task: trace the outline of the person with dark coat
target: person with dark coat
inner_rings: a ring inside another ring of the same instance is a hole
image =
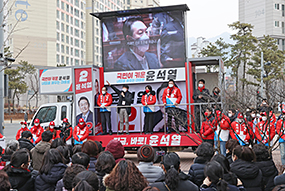
[[[278,171],[273,160],[272,161],[272,157],[269,153],[268,150],[265,145],[261,144],[257,144],[253,146],[253,150],[256,156],[256,160],[255,164],[259,167],[262,172],[263,177],[264,191],[270,191],[275,187],[274,182],[274,177],[278,175]]]
[[[244,187],[241,185],[239,185],[239,187],[229,184],[224,179],[224,175],[222,166],[216,161],[210,161],[205,167],[205,173],[206,177],[201,187],[200,191],[218,191],[216,190],[223,191],[229,190],[232,191],[241,191],[241,190],[245,191]]]
[[[25,148],[29,150],[29,151],[34,148],[34,146],[31,141],[32,137],[32,133],[29,131],[23,131],[21,134],[21,138],[18,139],[20,149]]]
[[[251,148],[247,146],[242,146],[238,145],[233,151],[233,162],[230,167],[231,167],[231,171],[236,174],[238,178],[242,181],[243,185],[247,191],[262,191],[263,189],[263,181],[262,172],[259,168],[253,161],[255,161],[255,155]]]
[[[231,139],[227,141],[226,144],[226,151],[227,149],[226,153],[226,157],[230,165],[231,164],[233,163],[232,156],[232,152],[236,146],[240,145],[238,141],[235,139]]]
[[[104,151],[99,154],[96,165],[95,164],[96,172],[99,182],[99,191],[105,191],[106,189],[105,185],[103,184],[103,180],[104,176],[110,174],[111,170],[112,171],[116,164],[115,160],[112,154],[108,151]]]
[[[123,146],[121,142],[117,140],[111,140],[107,145],[105,149],[105,151],[108,151],[113,154],[116,163],[120,162],[122,160],[126,160],[123,158],[125,154],[125,151]]]
[[[204,169],[205,165],[210,161],[214,154],[214,150],[213,146],[210,143],[204,142],[201,145],[200,144],[195,152],[195,153],[197,156],[194,160],[194,164],[191,165],[188,175],[189,175],[189,180],[191,181],[199,187],[200,187],[203,182],[205,178]]]
[[[129,90],[129,86],[127,85],[123,85],[122,90],[122,91],[118,89],[107,81],[108,85],[118,94],[119,98],[119,100],[117,106],[130,106],[132,102],[132,93],[127,90]],[[125,121],[125,126],[126,134],[129,134],[129,116],[131,112],[131,107],[118,107],[117,110],[118,115],[119,113],[120,123],[120,129],[119,133],[122,134],[123,134],[124,123]]]
[[[194,102],[199,104],[200,103],[206,103],[210,97],[210,95],[209,90],[205,88],[205,81],[204,79],[200,79],[198,82],[198,87],[194,92],[193,96]],[[200,124],[201,117],[202,116],[204,116],[205,108],[206,110],[206,105],[201,105],[201,108],[200,105],[195,105],[195,129],[198,133],[200,131],[201,123]],[[201,116],[200,115],[201,113]]]
[[[56,149],[49,149],[44,155],[43,162],[42,160],[42,165],[39,171],[39,175],[36,177],[35,184],[35,191],[51,191],[55,190],[57,182],[61,179],[62,179],[65,171],[67,167],[64,163],[63,165],[63,159],[61,153]]]
[[[193,182],[189,181],[189,176],[184,173],[180,170],[180,160],[179,156],[175,153],[169,153],[163,156],[162,167],[165,173],[165,176],[164,174],[155,181],[157,182],[150,184],[150,185],[157,188],[161,191],[180,190],[186,190],[197,191],[200,189]]]
[[[98,154],[98,148],[97,144],[93,141],[91,140],[87,140],[87,141],[83,143],[81,150],[84,153],[88,154],[90,158],[90,165],[88,169],[90,171],[94,172],[96,171],[95,167],[97,160],[97,158],[96,158]]]
[[[238,182],[237,177],[234,173],[230,172],[230,166],[229,162],[225,156],[221,154],[217,154],[215,155],[214,155],[212,159],[211,160],[211,161],[215,161],[219,163],[222,167],[224,172],[223,179],[229,184],[234,185],[236,186]]]
[[[4,171],[8,174],[10,183],[13,190],[14,189],[15,189],[19,191],[33,191],[34,189],[34,178],[31,171],[28,168],[30,161],[30,155],[26,149],[21,149],[15,152],[14,152],[11,158],[11,163],[4,168]]]

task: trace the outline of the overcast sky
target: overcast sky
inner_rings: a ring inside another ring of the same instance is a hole
[[[161,6],[164,6],[178,4],[187,4],[190,9],[187,13],[187,19],[188,37],[194,37],[196,38],[201,36],[206,38],[206,39],[217,36],[225,32],[234,33],[227,25],[239,20],[238,19],[238,0],[160,0]]]

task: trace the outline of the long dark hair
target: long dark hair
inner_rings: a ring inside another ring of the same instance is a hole
[[[251,148],[247,146],[241,146],[239,145],[235,147],[233,151],[233,155],[236,155],[239,159],[250,162],[254,162],[256,161],[256,157],[255,154]]]
[[[99,187],[99,181],[97,177],[96,173],[89,171],[85,171],[78,173],[73,180],[72,186],[74,189],[74,191],[97,191]]]
[[[116,164],[115,160],[112,154],[108,151],[103,151],[105,152],[101,152],[98,157],[95,167],[97,172],[103,172],[109,174],[115,166]]]
[[[68,164],[70,161],[70,155],[69,148],[66,146],[58,146],[56,149],[61,153],[63,158],[63,162],[64,164]]]
[[[223,167],[216,161],[212,161],[207,163],[204,169],[205,176],[208,177],[211,182],[212,183],[216,185],[217,191],[227,191],[227,189],[228,183],[223,179],[224,173]]]
[[[50,148],[57,148],[59,146],[65,146],[65,144],[62,138],[56,138],[56,139],[52,141]]]
[[[51,169],[54,164],[63,163],[63,158],[60,152],[56,149],[50,149],[46,151],[43,158],[42,164],[39,170],[39,174],[48,174],[49,170]]]
[[[175,191],[179,184],[180,180],[179,176],[180,160],[179,156],[174,152],[173,153],[169,153],[167,154],[163,157],[163,161],[162,163],[166,171],[167,171],[165,175],[165,181],[166,185],[171,189],[169,190]]]

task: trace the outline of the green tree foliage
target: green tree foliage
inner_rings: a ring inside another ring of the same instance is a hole
[[[266,96],[267,99],[270,100],[270,88],[275,81],[275,80],[282,79],[283,74],[282,72],[282,68],[284,64],[285,60],[285,51],[278,50],[278,46],[276,44],[276,40],[269,36],[264,36],[263,38],[259,40],[258,45],[255,52],[253,57],[252,58],[253,62],[248,63],[249,67],[247,74],[251,75],[257,82],[258,83],[246,80],[246,83],[253,85],[257,87],[260,87],[261,75],[261,52],[263,52],[264,62],[265,63],[269,62],[272,64],[268,65],[264,64],[264,73],[265,75],[263,79],[265,88]]]
[[[26,61],[22,61],[22,59],[18,64],[20,65],[15,68],[7,69],[5,70],[5,74],[9,75],[8,76],[9,82],[9,88],[13,93],[12,97],[13,109],[15,113],[14,105],[15,101],[15,97],[20,94],[23,94],[27,92],[28,86],[26,82],[26,76],[30,74],[33,74],[36,70],[34,66],[30,64]]]
[[[250,61],[250,59],[253,53],[256,48],[257,39],[256,37],[252,35],[253,25],[246,23],[241,23],[238,21],[228,25],[230,28],[236,31],[236,33],[232,35],[231,36],[230,38],[234,40],[235,44],[231,45],[231,50],[229,62],[227,62],[226,66],[230,66],[232,68],[233,74],[233,75],[236,79],[236,87],[238,91],[239,89],[238,83],[239,81],[239,69],[241,65],[243,69],[241,81],[242,83],[242,97],[244,97],[243,93],[244,93],[245,86],[246,82],[246,71],[247,65]]]

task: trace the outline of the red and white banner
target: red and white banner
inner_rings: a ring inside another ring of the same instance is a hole
[[[94,125],[94,101],[93,86],[92,75],[93,77],[92,69],[91,67],[88,67],[84,68],[76,68],[74,69],[75,89],[75,96],[76,112],[76,125],[77,125],[80,118],[83,118],[87,124],[90,129],[90,135],[94,135],[93,129]]]
[[[40,69],[39,72],[40,94],[50,94],[69,93],[73,93],[72,84],[73,81],[72,68],[54,68],[50,69]]]
[[[166,82],[170,79],[172,79],[176,81],[185,81],[185,69],[184,67],[182,68],[172,68],[156,69],[146,70],[126,71],[112,72],[104,73],[104,79],[109,81],[112,84],[120,84],[145,83]]]

